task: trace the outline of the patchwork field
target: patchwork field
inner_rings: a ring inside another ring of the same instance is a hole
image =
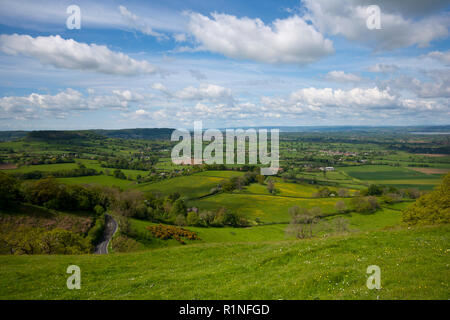
[[[400,188],[411,187],[416,187],[420,189],[430,189],[441,181],[443,175],[433,175],[402,167],[398,167],[374,165],[366,165],[362,166],[342,167],[338,169],[341,170],[355,178],[373,183],[392,185]]]

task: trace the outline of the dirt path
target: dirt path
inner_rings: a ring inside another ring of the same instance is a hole
[[[108,245],[111,239],[117,230],[118,225],[116,221],[114,220],[112,216],[111,216],[107,214],[105,216],[105,227],[101,242],[96,246],[95,251],[96,254],[108,254]]]

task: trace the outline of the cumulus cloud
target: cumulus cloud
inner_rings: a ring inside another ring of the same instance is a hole
[[[166,88],[163,84],[159,83],[153,83],[152,88],[159,91],[163,93],[171,98],[182,100],[197,100],[220,101],[233,102],[233,96],[232,91],[228,88],[223,87],[218,85],[203,83],[197,87],[191,86],[186,87],[180,90],[173,92]]]
[[[261,97],[261,113],[276,113],[281,114],[284,118],[292,116],[297,118],[299,115],[320,121],[328,121],[331,119],[339,119],[345,123],[348,123],[349,119],[364,119],[372,121],[377,118],[377,124],[381,118],[398,119],[404,120],[406,116],[413,116],[416,120],[419,111],[423,117],[426,113],[433,114],[438,111],[443,115],[450,114],[449,103],[450,99],[441,97],[432,99],[419,97],[417,98],[405,98],[388,87],[383,89],[378,87],[368,88],[355,88],[350,90],[346,90],[327,88],[305,88],[292,92],[288,97]]]
[[[429,78],[429,81],[424,81],[408,75],[402,75],[398,77],[380,82],[383,86],[411,92],[421,98],[443,98],[450,97],[450,75],[446,69],[441,70],[433,70],[423,73]]]
[[[120,5],[119,9],[121,16],[127,23],[131,28],[139,31],[146,35],[154,36],[155,37],[159,39],[159,40],[167,38],[168,37],[163,34],[155,31],[148,25],[143,22],[142,21],[138,16],[134,14],[130,11],[124,6]]]
[[[349,90],[333,89],[329,88],[319,89],[311,87],[312,88],[306,88],[293,92],[290,96],[290,100],[298,106],[302,106],[325,107],[329,106],[350,107],[361,107],[376,108],[389,107],[395,105],[397,100],[396,96],[391,94],[388,90],[381,90],[377,87],[365,89],[361,88],[356,88]]]
[[[318,60],[334,52],[333,44],[312,26],[308,24],[300,16],[294,16],[284,19],[277,19],[271,25],[267,25],[259,19],[241,18],[232,15],[212,13],[210,17],[191,12],[187,13],[190,19],[188,29],[199,45],[198,50],[206,50],[224,55],[231,58],[252,60],[267,63],[281,63],[304,64]]]
[[[184,100],[216,100],[214,101],[223,100],[228,100],[232,99],[232,93],[230,89],[220,86],[212,84],[200,84],[200,86],[198,87],[189,86],[179,91],[175,92],[174,96],[179,99]]]
[[[102,45],[81,43],[71,39],[63,39],[59,35],[53,36],[39,36],[35,38],[28,35],[20,35],[16,34],[8,35],[4,34],[0,36],[0,51],[12,55],[23,55],[35,58],[43,64],[51,65],[58,68],[82,70],[97,72],[107,74],[125,75],[127,76],[143,74],[152,74],[158,72],[157,68],[144,61],[138,61],[120,52],[115,52]]]
[[[330,71],[330,72],[326,74],[324,78],[329,81],[338,82],[359,82],[363,79],[362,78],[354,74],[350,73],[346,73],[343,71]]]
[[[48,94],[31,93],[29,96],[8,96],[0,98],[0,118],[24,119],[29,118],[36,118],[40,114],[57,117],[65,116],[73,112],[92,110],[103,108],[116,109],[124,110],[130,108],[130,103],[142,101],[146,98],[142,95],[128,90],[121,91],[115,89],[112,94],[96,95],[91,91],[88,96],[83,95],[82,92],[69,88],[54,95]]]
[[[438,39],[445,39],[448,35],[448,28],[450,25],[450,17],[447,13],[443,14],[430,15],[419,20],[405,17],[402,11],[408,11],[409,1],[394,1],[403,3],[395,6],[388,5],[381,7],[381,29],[369,30],[366,25],[366,21],[369,16],[366,10],[369,5],[373,4],[368,1],[340,0],[302,0],[309,12],[306,16],[322,33],[326,33],[334,35],[342,35],[350,40],[364,43],[377,49],[388,50],[415,45],[422,47],[429,45],[431,41]]]

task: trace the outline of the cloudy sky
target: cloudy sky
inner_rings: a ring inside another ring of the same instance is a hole
[[[449,39],[450,1],[432,0],[275,0],[271,1],[251,0],[80,1],[0,0],[0,130],[119,128],[154,127],[192,127],[195,120],[202,120],[204,127],[277,126],[294,125],[387,125],[450,124],[450,43]],[[75,3],[81,10],[80,29],[69,29],[67,7]],[[380,9],[380,29],[372,28],[377,19],[367,7],[376,4]]]

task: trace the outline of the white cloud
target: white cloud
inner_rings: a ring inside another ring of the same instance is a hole
[[[290,101],[294,103],[297,106],[302,106],[325,107],[329,106],[350,107],[361,107],[372,108],[393,106],[397,104],[397,97],[393,95],[387,90],[381,90],[377,87],[365,89],[360,88],[356,88],[349,90],[333,89],[329,88],[319,89],[311,87],[312,88],[306,88],[293,92],[290,96]]]
[[[161,83],[153,83],[152,88],[159,91],[163,93],[171,98],[182,100],[194,100],[201,101],[205,100],[209,101],[213,101],[232,102],[234,98],[231,90],[227,88],[218,85],[203,83],[198,86],[199,87],[189,86],[175,92],[172,92],[168,89]]]
[[[7,35],[4,34],[0,36],[0,50],[7,54],[14,55],[23,55],[35,58],[43,64],[48,64],[58,68],[92,71],[107,74],[127,75],[150,74],[158,72],[156,68],[145,61],[138,61],[120,52],[114,52],[110,50],[105,46],[101,45],[80,43],[72,39],[65,40],[58,35],[54,36],[39,36],[35,38],[28,35],[17,35],[19,34]]]
[[[126,101],[140,101],[144,99],[144,96],[138,93],[132,92],[129,90],[124,90],[122,91],[118,90],[114,90],[113,93],[121,99],[125,100]]]
[[[232,93],[230,89],[220,86],[212,84],[201,84],[198,88],[191,86],[185,88],[179,91],[175,92],[174,96],[179,99],[184,100],[212,100],[216,101],[221,100],[232,100]]]
[[[445,64],[450,64],[450,50],[449,50],[445,52],[438,51],[434,51],[427,54],[428,57],[439,60],[440,61]]]
[[[44,115],[58,117],[65,116],[73,112],[92,110],[103,108],[114,109],[126,109],[130,107],[130,103],[132,103],[144,100],[144,96],[140,94],[126,90],[123,91],[115,90],[109,95],[95,95],[91,89],[88,96],[84,96],[80,91],[69,88],[54,95],[33,93],[27,96],[9,96],[0,98],[0,118],[12,118],[14,119],[37,118],[42,112]]]
[[[380,63],[377,64],[372,66],[368,68],[368,71],[376,73],[392,73],[398,70],[399,69],[398,66]]]
[[[334,35],[342,35],[350,40],[364,43],[377,49],[388,50],[415,45],[422,47],[429,45],[430,42],[437,39],[445,39],[448,35],[448,28],[450,24],[450,16],[447,14],[433,15],[417,20],[403,16],[401,13],[410,4],[405,0],[401,6],[387,6],[381,7],[381,29],[369,30],[366,25],[366,21],[369,16],[366,10],[367,6],[375,3],[370,3],[364,4],[359,1],[349,0],[302,0],[310,13],[305,17],[310,19],[314,25],[322,32]]]
[[[187,38],[186,39],[186,34],[184,33],[177,33],[179,34],[174,34],[173,37],[174,38],[176,42],[185,42]]]
[[[354,74],[350,73],[346,73],[343,71],[331,71],[325,75],[325,79],[329,81],[338,82],[359,82],[363,79],[362,78]]]
[[[231,58],[253,60],[268,63],[282,63],[305,64],[318,60],[334,52],[333,44],[329,39],[325,39],[313,26],[309,25],[301,18],[297,16],[275,20],[272,25],[267,25],[259,19],[241,18],[225,14],[212,13],[210,18],[199,13],[188,13],[190,20],[188,26],[190,32],[199,44],[198,49],[219,53]]]
[[[167,38],[168,37],[163,34],[155,31],[148,25],[142,22],[140,18],[127,9],[126,7],[121,5],[119,9],[121,16],[127,23],[130,27],[143,33],[143,34],[153,36],[159,39],[159,40]]]
[[[415,93],[418,97],[423,98],[443,98],[450,97],[450,75],[447,70],[433,70],[425,73],[430,79],[430,81],[422,81],[414,77],[404,75],[391,79],[381,82],[381,84],[387,87],[395,88],[397,90],[403,90]]]

